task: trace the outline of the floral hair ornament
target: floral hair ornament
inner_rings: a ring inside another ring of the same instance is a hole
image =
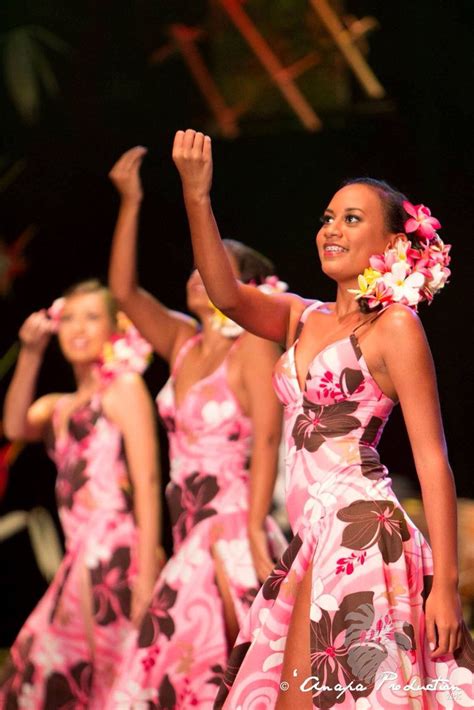
[[[400,237],[381,254],[373,255],[369,261],[370,266],[358,278],[358,289],[349,289],[356,299],[366,304],[369,310],[383,309],[392,303],[400,303],[410,306],[416,311],[419,303],[423,301],[431,302],[435,294],[444,287],[451,273],[448,267],[451,259],[450,254],[451,245],[443,243],[436,230],[442,227],[440,222],[432,216],[429,208],[423,205],[415,206],[405,200],[402,205],[409,216],[405,223],[405,232],[411,238]]]
[[[230,338],[236,338],[244,332],[243,328],[217,309],[211,301],[209,302],[213,309],[212,322],[212,328],[219,331],[223,336]],[[266,277],[262,284],[256,285],[254,281],[249,284],[255,286],[264,293],[269,294],[282,293],[288,290],[288,284],[280,280],[274,275]]]
[[[134,372],[143,373],[151,360],[152,347],[140,334],[131,321],[127,318],[123,312],[117,312],[117,329],[104,345],[102,354],[95,365],[101,380],[106,384],[119,375],[126,372]],[[46,312],[52,323],[53,332],[57,332],[66,300],[64,297],[55,300]]]

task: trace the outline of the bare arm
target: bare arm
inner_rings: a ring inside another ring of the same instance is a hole
[[[5,435],[12,440],[38,441],[42,438],[45,426],[51,416],[54,404],[57,399],[58,395],[48,395],[39,399],[33,405],[38,375],[42,362],[44,351],[49,341],[51,333],[51,323],[44,311],[31,314],[22,326],[19,333],[21,347],[14,374],[6,395],[4,406],[3,424]]]
[[[299,297],[289,294],[267,295],[252,287],[240,283],[233,274],[213,213],[210,198],[210,193],[212,178],[212,158],[211,141],[209,137],[191,130],[177,132],[173,148],[173,159],[181,176],[185,204],[188,216],[196,264],[211,300],[220,310],[247,330],[259,336],[281,343],[285,343],[293,304],[299,307]]]
[[[144,383],[140,376],[133,372],[117,379],[104,395],[104,408],[108,417],[117,424],[123,436],[130,475],[134,493],[134,507],[138,530],[138,574],[132,591],[132,621],[138,626],[150,600],[159,569],[158,550],[161,546],[161,528],[162,520],[160,502],[158,453],[152,401]]]
[[[137,280],[136,251],[140,208],[143,195],[139,172],[146,149],[138,146],[124,153],[111,170],[109,176],[120,195],[121,202],[113,238],[109,269],[109,282],[111,290],[122,308],[159,355],[169,362],[183,341],[195,334],[196,326],[193,320],[183,314],[168,309],[149,293],[139,287]]]
[[[448,460],[437,389],[435,372],[431,354],[421,323],[410,309],[401,306],[390,308],[381,320],[380,329],[384,361],[400,401],[420,482],[433,553],[434,572],[432,590],[426,603],[427,636],[435,651],[431,657],[436,658],[448,652],[453,652],[461,643],[460,632],[462,617],[457,589],[458,579],[457,550],[457,514],[455,484]]]
[[[248,334],[242,342],[241,349],[243,380],[249,403],[249,412],[252,423],[252,444],[250,476],[248,529],[251,551],[258,578],[263,582],[270,573],[274,564],[269,555],[267,535],[265,531],[265,520],[271,505],[278,462],[278,452],[281,435],[281,422],[282,416],[281,407],[273,390],[271,379],[273,367],[280,354],[279,348],[272,343]]]

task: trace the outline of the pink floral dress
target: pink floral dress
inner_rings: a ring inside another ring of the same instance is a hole
[[[74,412],[69,421],[67,432],[57,437],[58,413],[65,399],[58,400],[50,431],[49,452],[58,468],[56,491],[60,517],[66,540],[66,554],[48,590],[26,622],[11,649],[11,656],[4,669],[0,695],[0,707],[9,709],[24,708],[29,710],[46,709],[103,710],[114,676],[114,670],[121,660],[125,642],[132,629],[130,620],[131,582],[136,571],[135,546],[138,538],[132,510],[131,488],[121,433],[102,411],[100,394],[85,406]]]
[[[135,708],[181,710],[196,708],[207,710],[212,708],[228,657],[228,646],[222,599],[216,583],[216,557],[223,564],[237,621],[241,624],[260,586],[253,566],[247,534],[249,475],[249,458],[251,454],[251,424],[229,386],[227,374],[228,356],[215,371],[192,386],[179,407],[175,402],[174,377],[185,356],[202,336],[198,334],[185,343],[178,356],[172,375],[157,397],[157,404],[168,433],[170,446],[170,482],[166,491],[173,527],[174,553],[160,574],[151,605],[134,644],[125,658],[119,679],[108,706],[110,710],[131,710]],[[269,517],[267,521],[268,539],[272,555],[276,560],[286,547],[286,542],[275,522]],[[231,348],[239,347],[237,339]]]
[[[314,708],[375,709],[474,708],[473,680],[474,645],[466,628],[464,651],[431,662],[425,633],[424,604],[432,583],[432,555],[429,546],[407,516],[392,491],[390,480],[375,448],[393,406],[392,400],[383,394],[369,372],[355,333],[330,345],[314,357],[308,369],[303,392],[299,386],[295,362],[296,342],[281,358],[274,371],[274,386],[285,408],[286,470],[287,506],[294,538],[254,602],[234,646],[215,707],[230,710],[263,710],[275,707],[279,691],[297,684],[305,701],[310,692]],[[309,615],[311,676],[307,679],[291,673],[282,678],[285,644],[298,585],[311,564],[312,585]],[[316,302],[303,313],[300,328],[310,312],[321,304]]]

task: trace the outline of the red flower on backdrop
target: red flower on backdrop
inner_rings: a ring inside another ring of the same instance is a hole
[[[23,443],[18,442],[6,443],[0,446],[0,501],[3,497],[7,487],[10,469],[18,455],[23,447]]]
[[[7,244],[2,238],[0,241],[0,295],[5,296],[10,290],[14,279],[25,271],[28,265],[24,255],[24,251],[28,243],[34,235],[36,227],[31,225],[23,231],[12,244]]]

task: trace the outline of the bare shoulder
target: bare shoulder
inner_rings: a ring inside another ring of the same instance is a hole
[[[401,304],[393,304],[376,320],[374,332],[384,361],[393,365],[398,361],[414,362],[421,357],[430,357],[430,350],[423,326],[419,317],[412,308]]]
[[[376,325],[377,329],[382,337],[393,338],[397,338],[423,334],[424,330],[420,318],[413,309],[408,306],[399,303],[391,305],[377,320]]]
[[[310,299],[304,298],[298,295],[299,294],[290,293],[285,295],[290,299],[291,312],[291,316],[299,319],[304,311],[310,306],[314,303],[319,302],[317,299]]]
[[[132,372],[120,374],[109,386],[104,393],[102,401],[105,413],[111,420],[120,420],[128,413],[133,414],[134,410],[150,400],[150,396],[148,390],[142,377],[138,373]]]
[[[63,393],[50,393],[37,399],[31,406],[29,410],[29,417],[38,422],[42,421],[44,422],[48,420],[52,417],[56,405],[61,398],[67,397],[67,395]]]

